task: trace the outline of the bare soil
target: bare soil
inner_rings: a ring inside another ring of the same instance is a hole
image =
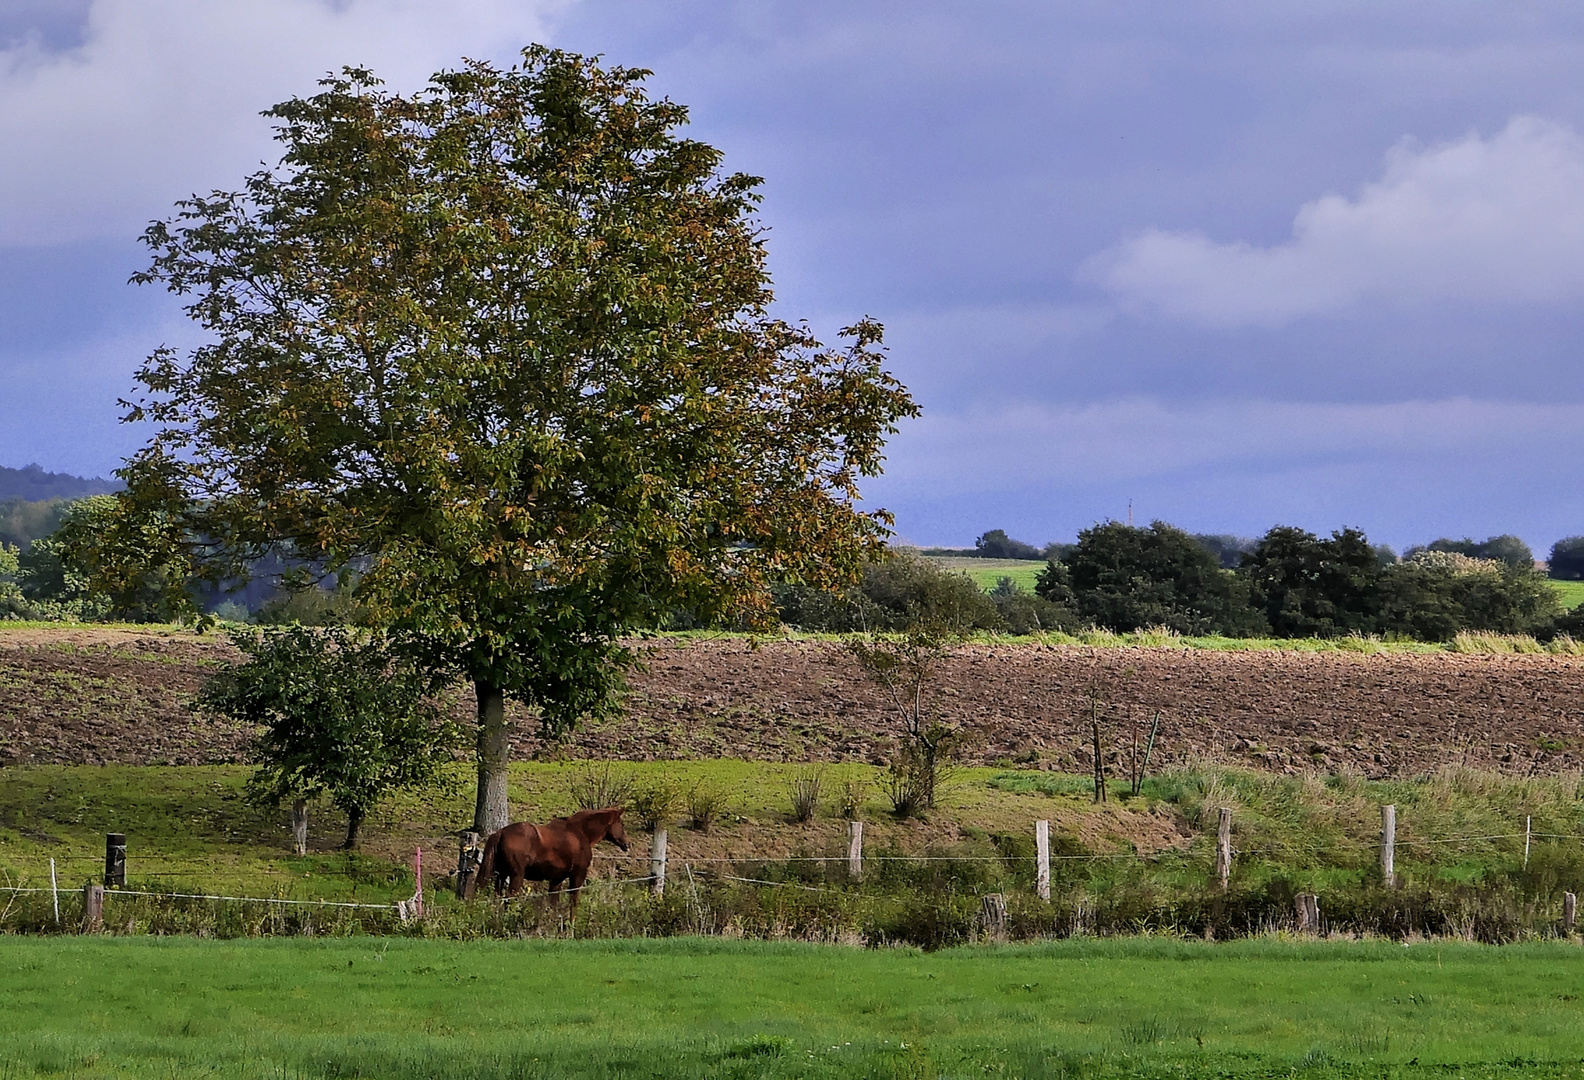
[[[934,717],[962,729],[968,762],[1088,770],[1091,692],[1104,730],[1104,754],[1114,761],[1157,709],[1162,714],[1156,764],[1208,757],[1278,771],[1351,769],[1370,776],[1413,775],[1450,763],[1528,775],[1584,766],[1584,659],[1545,655],[1494,656],[1200,651],[1181,648],[1095,648],[1012,644],[964,646],[943,668],[930,701]],[[517,710],[516,756],[648,760],[725,757],[778,761],[885,761],[899,727],[893,708],[837,642],[723,639],[646,641],[623,717],[587,726],[562,745],[546,745],[537,736],[532,718]],[[0,630],[0,763],[191,764],[245,761],[250,732],[193,711],[187,704],[206,676],[238,655],[226,641],[169,631],[105,630]]]

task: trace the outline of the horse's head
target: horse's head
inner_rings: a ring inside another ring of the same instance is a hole
[[[629,845],[622,818],[625,808],[615,807],[610,810],[609,827],[605,838],[617,845],[625,853],[628,849]]]

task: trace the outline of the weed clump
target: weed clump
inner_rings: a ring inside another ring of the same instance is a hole
[[[809,822],[816,816],[820,799],[823,776],[823,770],[816,769],[803,772],[792,780],[789,793],[793,820],[800,824]]]
[[[630,772],[624,769],[618,770],[608,763],[601,768],[588,770],[570,782],[570,794],[577,810],[602,809],[615,806],[627,807],[634,796],[635,782]]]

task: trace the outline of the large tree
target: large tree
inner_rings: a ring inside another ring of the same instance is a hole
[[[141,279],[191,297],[187,310],[210,340],[187,354],[163,349],[147,360],[127,419],[154,423],[157,434],[122,470],[126,545],[114,529],[104,539],[104,587],[178,551],[214,580],[234,578],[247,559],[272,549],[326,573],[355,568],[357,601],[410,655],[471,680],[478,693],[478,829],[506,823],[507,697],[532,705],[552,733],[611,706],[628,655],[622,637],[669,608],[752,622],[773,617],[769,586],[779,580],[839,588],[882,546],[889,516],[857,507],[859,479],[879,472],[884,439],[916,406],[882,365],[881,327],[866,320],[844,331],[845,347],[825,348],[805,328],[774,317],[754,177],[721,172],[719,151],[681,135],[686,109],[644,94],[644,73],[534,46],[509,70],[471,62],[408,97],[389,92],[363,69],[323,81],[321,93],[271,108],[285,152],[279,166],[248,177],[244,191],[195,197],[144,234],[155,258]]]
[[[1258,612],[1250,607],[1247,584],[1220,566],[1219,558],[1189,534],[1158,520],[1145,529],[1109,520],[1083,531],[1063,564],[1053,564],[1042,574],[1035,591],[1054,602],[1072,601],[1080,616],[1108,629],[1125,632],[1162,624],[1183,634],[1254,635],[1265,629]]]

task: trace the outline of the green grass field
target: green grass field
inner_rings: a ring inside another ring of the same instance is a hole
[[[981,588],[987,591],[995,587],[1001,577],[1010,577],[1025,590],[1032,592],[1038,575],[1047,565],[1044,561],[997,559],[982,559],[967,557],[937,557],[931,557],[930,561],[944,568],[965,573]]]
[[[361,939],[255,942],[84,938],[47,940],[0,939],[0,1077],[362,1077],[399,1078],[644,1077],[1416,1077],[1572,1077],[1584,1072],[1584,967],[1575,945],[1509,947],[1260,941],[1215,946],[1180,941],[1072,942],[934,953],[723,941],[470,943]]]
[[[1563,607],[1570,610],[1584,603],[1584,581],[1564,581],[1552,580],[1548,582],[1558,594]]]

